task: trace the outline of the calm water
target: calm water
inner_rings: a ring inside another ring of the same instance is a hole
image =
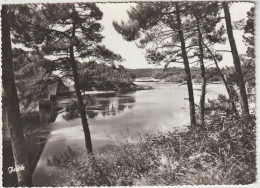
[[[94,151],[98,148],[108,144],[112,144],[119,140],[126,138],[132,141],[138,140],[140,134],[152,134],[158,132],[165,132],[172,131],[176,128],[183,129],[189,122],[189,117],[188,100],[187,86],[170,83],[158,82],[137,82],[137,84],[152,86],[155,89],[124,93],[115,93],[98,95],[92,98],[91,106],[87,110],[87,114],[89,118],[90,129]],[[34,186],[52,186],[51,182],[58,172],[51,167],[47,167],[47,159],[53,155],[63,152],[68,145],[74,150],[81,151],[85,151],[84,135],[82,128],[80,119],[66,121],[62,118],[63,112],[57,116],[55,122],[48,125],[50,128],[50,134],[33,176]],[[223,84],[212,84],[207,86],[207,99],[217,98],[218,94],[227,94]],[[194,85],[195,93],[195,101],[198,105],[200,92],[200,85]],[[60,107],[64,106],[72,99],[65,98],[57,100]]]

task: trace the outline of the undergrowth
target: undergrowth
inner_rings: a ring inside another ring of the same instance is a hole
[[[177,132],[159,133],[152,135],[147,135],[142,138],[139,143],[131,143],[123,142],[118,145],[108,145],[96,151],[94,155],[90,155],[73,151],[68,147],[66,151],[59,156],[55,156],[48,160],[49,165],[65,170],[63,177],[58,177],[54,183],[54,186],[114,186],[119,185],[123,186],[140,185],[203,185],[226,184],[250,184],[256,182],[256,137],[255,116],[241,117],[240,115],[227,111],[228,105],[224,105],[224,101],[217,100],[213,100],[208,103],[206,110],[206,125],[197,127],[183,132]]]

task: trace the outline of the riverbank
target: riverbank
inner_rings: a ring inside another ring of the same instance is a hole
[[[75,152],[69,148],[61,155],[48,160],[48,164],[56,167],[60,169],[70,169],[70,171],[64,171],[63,176],[56,179],[54,186],[115,186],[180,185],[208,185],[223,184],[227,185],[232,184],[250,184],[256,181],[255,119],[253,116],[247,119],[237,116],[225,116],[226,126],[225,130],[220,124],[210,129],[218,122],[217,117],[209,117],[212,121],[204,127],[199,127],[181,132],[177,131],[165,133],[157,133],[152,135],[140,137],[139,143],[120,142],[116,145],[108,145],[101,148],[96,151],[94,157],[84,153]]]
[[[255,182],[256,174],[256,138],[255,115],[247,119],[235,114],[231,115],[224,107],[229,108],[226,102],[215,98],[214,102],[208,103],[206,107],[205,126],[192,129],[189,126],[184,129],[179,129],[176,124],[175,130],[169,129],[173,123],[164,125],[166,104],[170,104],[174,102],[176,108],[178,102],[185,96],[183,93],[175,93],[183,89],[184,92],[186,87],[168,83],[151,83],[156,88],[151,91],[156,98],[148,98],[152,94],[145,92],[139,92],[145,96],[137,100],[141,105],[136,104],[134,110],[121,116],[117,116],[115,120],[109,119],[90,121],[94,150],[94,158],[85,153],[84,142],[80,148],[74,146],[80,141],[70,139],[66,146],[71,146],[71,149],[67,149],[64,155],[65,146],[54,155],[52,151],[48,158],[44,158],[51,167],[56,167],[55,173],[63,175],[55,177],[55,181],[48,185],[59,186],[115,186],[178,185],[204,185],[227,184],[250,184]],[[134,142],[131,132],[118,140],[112,142],[108,139],[98,147],[97,144],[100,139],[105,139],[107,134],[119,136],[115,133],[131,126],[136,132],[138,125],[142,125],[144,129],[146,124],[152,131],[144,131],[148,134],[136,134]],[[62,134],[55,133],[57,139],[65,140],[60,136],[69,134],[72,138],[79,137],[80,130],[75,127]],[[158,108],[154,114],[146,108],[142,111],[144,104],[150,104],[151,101],[155,102],[158,98],[158,104],[150,106]],[[181,114],[174,116],[170,113],[169,117],[174,117],[171,122],[178,122],[179,127],[184,124],[177,118],[184,119]],[[212,85],[208,92],[208,98],[212,95],[211,91],[220,91],[219,85]],[[175,112],[185,111],[179,106]],[[169,89],[169,92],[166,96],[161,93],[167,91],[164,89]],[[161,132],[153,131],[157,127]],[[130,121],[134,116],[138,121],[134,120]],[[71,169],[67,174],[66,169]],[[175,94],[173,98],[172,94],[173,90]],[[168,112],[174,112],[172,109]],[[147,122],[142,120],[151,120]],[[100,124],[101,120],[104,124]]]

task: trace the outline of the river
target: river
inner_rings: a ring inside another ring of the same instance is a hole
[[[133,92],[102,94],[91,97],[93,101],[89,107],[87,112],[89,120],[89,124],[92,140],[94,150],[106,145],[113,144],[119,140],[126,139],[133,142],[138,140],[140,135],[172,131],[175,129],[184,129],[189,122],[189,115],[187,86],[173,83],[161,82],[143,82],[139,80],[136,84],[151,86],[154,89],[148,90],[142,90]],[[50,133],[44,149],[33,175],[33,182],[34,186],[52,186],[51,181],[56,177],[57,169],[47,166],[47,159],[62,152],[69,146],[75,151],[85,151],[84,135],[82,129],[80,118],[68,121],[62,119],[63,112],[57,116],[55,122],[48,124]],[[217,98],[218,94],[226,94],[225,88],[223,84],[208,84],[207,89],[206,100],[209,99]],[[195,103],[199,104],[200,88],[200,84],[194,84]],[[64,106],[72,99],[66,98],[61,98],[56,101],[60,106]]]

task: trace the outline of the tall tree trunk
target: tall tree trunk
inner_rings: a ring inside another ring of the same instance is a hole
[[[73,73],[74,81],[75,85],[74,85],[78,103],[80,112],[83,129],[85,138],[86,150],[87,148],[88,153],[93,153],[92,143],[91,138],[89,127],[88,120],[86,116],[86,112],[85,107],[83,103],[83,98],[80,91],[79,81],[79,77],[77,67],[75,60],[74,54],[73,43],[73,39],[75,35],[75,26],[73,22],[72,40],[70,47],[70,63]]]
[[[185,70],[187,78],[187,83],[189,98],[190,116],[190,121],[191,127],[197,126],[196,125],[195,108],[194,98],[192,82],[190,70],[189,63],[186,50],[185,41],[182,29],[181,30],[182,24],[181,20],[179,4],[177,3],[175,3],[176,7],[176,13],[178,29],[178,34],[180,39],[182,52],[182,57],[184,62]]]
[[[202,41],[202,34],[199,25],[199,19],[196,15],[196,20],[198,35],[199,41],[198,39],[199,46],[200,56],[199,54],[200,62],[201,71],[202,81],[201,89],[200,106],[200,116],[201,124],[204,125],[205,108],[205,104],[206,86],[206,77],[205,72],[204,59],[204,55]]]
[[[237,77],[238,85],[240,92],[241,98],[242,114],[245,115],[249,115],[249,111],[247,95],[245,85],[244,79],[241,66],[240,60],[236,45],[235,40],[233,34],[232,26],[231,22],[231,18],[229,10],[228,3],[226,2],[222,2],[223,10],[224,8],[225,17],[227,32],[229,40],[232,53],[234,61],[235,68]]]
[[[2,67],[2,81],[3,87],[5,94],[7,110],[8,120],[8,124],[10,132],[11,141],[13,153],[13,156],[16,168],[23,167],[20,171],[16,172],[17,174],[18,182],[19,186],[32,186],[32,178],[30,169],[27,157],[27,153],[24,146],[24,140],[23,127],[21,119],[20,111],[19,106],[19,101],[15,84],[13,66],[12,48],[11,44],[10,33],[10,29],[7,10],[7,6],[3,4],[2,9]]]
[[[216,67],[218,71],[218,72],[222,79],[226,88],[229,98],[231,102],[232,107],[232,111],[237,112],[236,106],[230,90],[230,89],[226,80],[223,73],[222,72],[219,66],[218,67],[218,63],[217,60],[215,56],[206,44],[202,41],[202,42],[207,49],[210,54],[212,57],[214,61]]]

